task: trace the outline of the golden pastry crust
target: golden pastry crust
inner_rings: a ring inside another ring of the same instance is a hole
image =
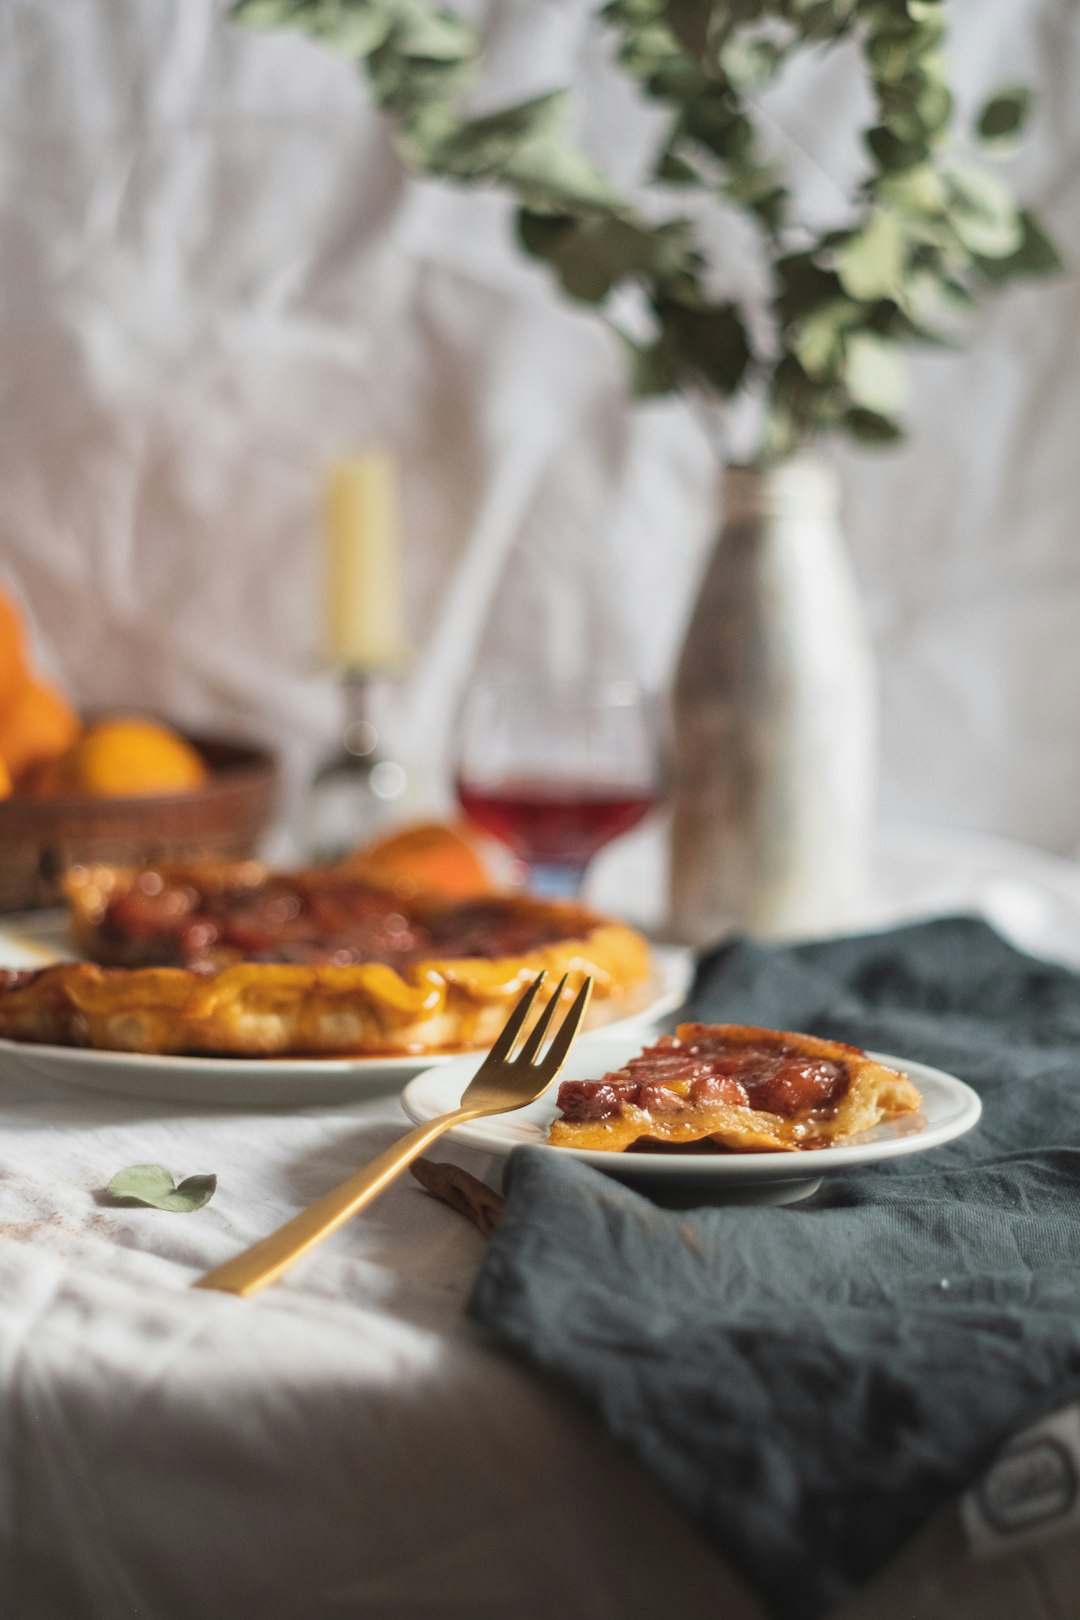
[[[637,932],[573,904],[522,897],[474,906],[425,901],[417,909],[441,946],[389,961],[224,961],[224,965],[116,967],[87,962],[60,964],[32,973],[0,973],[0,1035],[10,1039],[154,1054],[368,1056],[468,1049],[490,1045],[524,986],[543,968],[555,980],[567,973],[567,999],[589,974],[594,981],[590,1020],[599,1025],[633,1010],[647,998],[652,969],[647,943]],[[137,960],[140,940],[106,932],[106,900],[128,892],[138,874],[96,869],[78,876],[70,888],[74,934],[83,951],[110,960]],[[205,894],[229,885],[255,892],[266,874],[251,862],[243,868],[168,868],[169,880],[197,884]],[[455,922],[466,939],[482,931],[487,918],[494,939],[515,932],[541,942],[521,951],[481,956],[454,953]],[[317,885],[319,874],[292,874],[290,880]]]
[[[593,1151],[621,1152],[633,1147],[751,1152],[790,1152],[832,1146],[849,1140],[887,1120],[917,1113],[923,1098],[907,1076],[874,1060],[858,1048],[802,1034],[748,1026],[684,1024],[673,1037],[663,1037],[622,1070],[593,1082],[565,1082],[558,1092],[563,1117],[552,1122],[549,1144]]]

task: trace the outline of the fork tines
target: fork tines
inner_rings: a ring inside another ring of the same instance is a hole
[[[538,1056],[566,987],[569,975],[565,973],[519,1049],[514,1055],[514,1049],[530,1015],[546,976],[542,970],[526,990],[488,1054],[488,1060],[509,1061],[554,1070],[560,1067],[585,1015],[592,987],[592,977],[586,977],[554,1036],[547,1052],[538,1063]]]

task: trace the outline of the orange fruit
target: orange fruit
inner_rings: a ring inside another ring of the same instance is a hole
[[[12,780],[7,768],[1,756],[0,759],[0,801],[10,795],[12,791]]]
[[[395,888],[405,896],[423,891],[435,893],[449,898],[462,899],[495,892],[495,882],[468,835],[460,828],[441,823],[422,823],[407,826],[352,854],[343,863],[349,872]]]
[[[0,711],[0,754],[12,778],[17,781],[27,772],[62,754],[78,737],[80,730],[79,718],[61,693],[50,683],[31,676],[11,707]]]
[[[0,712],[6,711],[14,702],[28,681],[29,675],[26,656],[25,633],[22,618],[12,598],[0,588]]]
[[[198,752],[169,728],[155,722],[131,717],[117,717],[96,722],[56,761],[54,766],[33,781],[33,790],[109,797],[154,795],[193,790],[204,783],[209,771]]]

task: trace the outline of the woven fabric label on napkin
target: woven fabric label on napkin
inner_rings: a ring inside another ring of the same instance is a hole
[[[1016,1437],[1003,1451],[978,1484],[961,1498],[960,1511],[973,1557],[982,1559],[1003,1556],[1018,1548],[1050,1539],[1080,1525],[1080,1405],[1069,1405]]]

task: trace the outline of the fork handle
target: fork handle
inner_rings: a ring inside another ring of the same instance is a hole
[[[251,1247],[197,1279],[193,1286],[230,1292],[244,1297],[274,1281],[295,1262],[374,1199],[396,1175],[450,1127],[473,1116],[473,1110],[458,1109],[413,1129],[363,1168]]]

